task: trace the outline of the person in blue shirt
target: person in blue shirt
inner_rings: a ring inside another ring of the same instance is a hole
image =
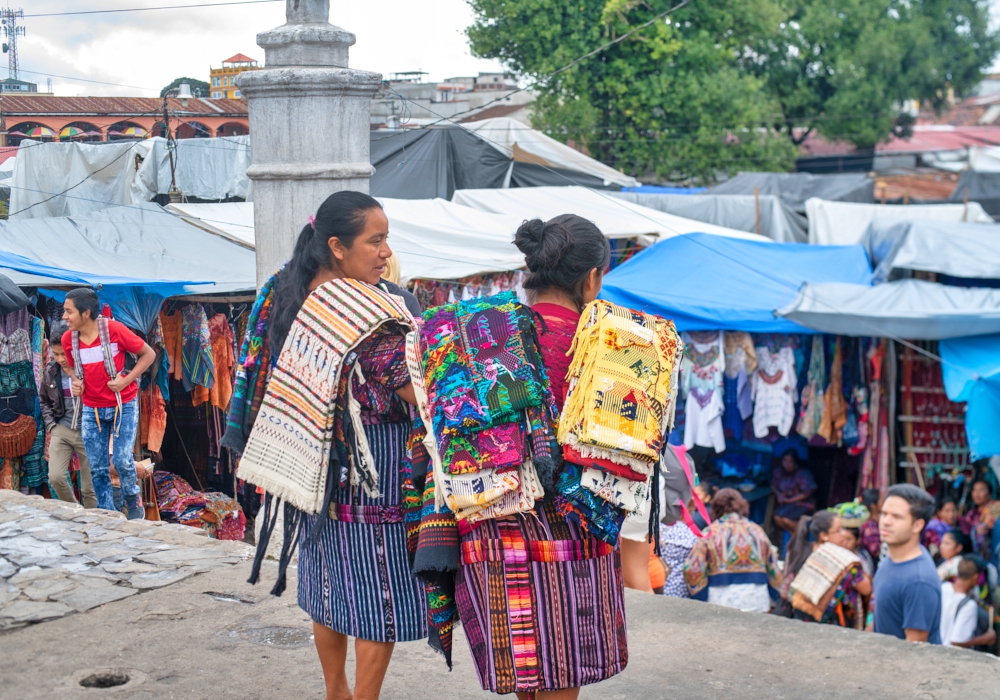
[[[911,484],[898,484],[889,488],[879,518],[880,540],[888,545],[888,555],[876,572],[873,583],[874,631],[910,641],[941,644],[940,625],[942,600],[941,583],[931,555],[921,544],[922,531],[934,513],[934,499],[925,491]]]

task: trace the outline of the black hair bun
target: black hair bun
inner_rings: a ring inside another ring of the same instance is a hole
[[[532,273],[541,269],[551,269],[557,267],[569,250],[571,243],[571,235],[564,225],[551,221],[546,224],[539,218],[523,222],[515,234],[514,243],[525,256],[527,267]]]

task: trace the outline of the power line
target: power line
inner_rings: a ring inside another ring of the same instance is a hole
[[[138,86],[121,84],[103,81],[74,77],[57,75],[50,73],[20,69],[20,72],[57,78],[78,82],[82,82],[134,89],[155,92],[159,92],[159,89]],[[31,96],[31,93],[25,93],[25,96]],[[17,96],[10,93],[6,94],[9,96]],[[265,0],[269,2],[274,0]]]
[[[28,14],[23,17],[51,17],[115,13],[163,10],[191,9],[226,6],[260,4],[264,3],[283,2],[285,0],[236,0],[228,2],[206,3],[183,5],[131,8],[63,12]]]

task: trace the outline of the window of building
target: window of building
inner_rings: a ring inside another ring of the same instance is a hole
[[[241,98],[241,92],[238,90],[237,90],[232,94],[234,94],[234,98]]]
[[[222,97],[222,93],[220,92],[212,92],[212,98],[217,99],[221,98]]]
[[[216,76],[212,78],[212,86],[215,87],[219,87],[220,85],[220,78]]]

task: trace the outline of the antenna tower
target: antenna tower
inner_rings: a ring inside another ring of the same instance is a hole
[[[24,19],[24,10],[7,8],[0,8],[0,25],[3,29],[4,41],[2,45],[3,52],[8,54],[9,78],[19,80],[19,69],[17,47],[17,37],[26,35],[26,29],[22,26],[18,26],[17,22]]]

